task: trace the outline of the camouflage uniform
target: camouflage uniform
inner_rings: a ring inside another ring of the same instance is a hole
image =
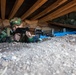
[[[7,34],[8,28],[5,28],[2,32],[1,30],[0,37],[0,43],[5,42],[10,42],[10,39],[8,33]]]
[[[13,38],[15,36],[15,34],[18,34],[14,32],[16,31],[17,28],[16,28],[16,25],[18,28],[21,25],[22,21],[20,18],[17,18],[17,17],[10,20],[10,25],[11,25],[11,33]],[[17,40],[13,39],[13,41],[19,42]],[[16,29],[14,30],[13,28],[15,27]]]
[[[21,23],[22,22],[20,18],[14,18],[10,20],[10,24],[11,28],[7,28],[3,29],[0,33],[0,43],[5,42],[13,42],[14,41],[11,37],[15,36],[12,34],[14,34],[13,27],[13,26],[17,26],[15,25],[19,26]]]

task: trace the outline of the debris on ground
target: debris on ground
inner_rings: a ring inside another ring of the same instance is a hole
[[[67,36],[59,37],[50,37],[50,38],[45,40],[41,42],[35,43],[14,43],[16,42],[10,43],[0,43],[0,75],[76,75],[76,35],[65,35]]]

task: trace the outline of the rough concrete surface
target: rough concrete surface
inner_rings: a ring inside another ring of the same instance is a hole
[[[0,46],[0,75],[76,75],[76,35],[66,35],[68,36],[60,37],[52,37],[49,39],[42,42],[34,43],[1,43]]]

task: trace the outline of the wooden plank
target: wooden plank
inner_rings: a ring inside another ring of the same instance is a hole
[[[26,12],[24,12],[26,13],[22,15],[21,18],[23,20],[26,18],[35,11],[44,4],[47,0],[39,0]]]
[[[43,11],[37,15],[30,19],[34,20],[37,19],[46,14],[53,10],[67,1],[68,0],[57,0],[56,2],[51,5]]]
[[[53,16],[49,19],[52,20],[61,16],[65,15],[74,11],[76,11],[76,6],[74,6],[72,7],[66,11],[58,14],[54,16]]]
[[[0,9],[1,7],[1,0],[0,1]],[[1,8],[0,10],[1,12]]]
[[[36,28],[38,24],[38,20],[32,20],[34,21],[29,20],[25,20],[25,22],[28,26],[29,25],[30,28]]]
[[[54,22],[50,22],[51,25],[54,25],[64,27],[75,29],[76,29],[76,26],[75,25],[63,24]]]
[[[23,4],[24,0],[16,0],[16,1],[13,7],[9,16],[9,19],[11,19],[16,13],[22,4]]]
[[[41,23],[43,21],[47,21],[52,19],[53,16],[57,15],[66,11],[72,7],[76,5],[76,0],[73,0],[67,4],[66,5],[62,7],[50,14],[40,19]],[[70,12],[73,11],[72,9]],[[68,11],[67,13],[69,13]]]
[[[4,19],[5,19],[5,15],[6,7],[6,0],[1,0],[1,18]]]

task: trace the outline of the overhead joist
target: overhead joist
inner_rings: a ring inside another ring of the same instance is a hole
[[[37,15],[30,19],[34,20],[39,18],[45,15],[55,9],[59,6],[66,2],[68,0],[57,0],[57,1],[48,7],[43,11]]]
[[[4,19],[5,19],[5,15],[6,7],[6,0],[1,0],[1,18]]]
[[[21,19],[24,20],[26,18],[35,11],[44,4],[47,0],[38,0],[30,9],[21,16]]]
[[[61,26],[62,27],[69,28],[76,29],[76,26],[75,25],[63,24],[54,22],[50,22],[51,25]]]
[[[9,16],[9,19],[11,19],[16,13],[22,4],[23,4],[24,0],[16,0],[16,1],[13,7]]]
[[[50,20],[52,20],[59,17],[67,14],[72,12],[76,11],[76,6],[74,6],[72,7],[66,11],[54,16],[52,16]]]
[[[54,19],[53,17],[54,17],[58,15],[58,14],[62,14],[62,12],[64,16],[64,13],[66,14],[71,12],[75,10],[71,8],[73,7],[76,8],[74,7],[76,4],[76,0],[72,0],[72,1],[60,8],[52,13],[51,13],[48,15],[40,19],[39,21],[42,22]],[[67,11],[68,10],[70,11]],[[65,12],[66,12],[67,13],[65,13]],[[56,18],[57,18],[58,17],[56,17]]]

